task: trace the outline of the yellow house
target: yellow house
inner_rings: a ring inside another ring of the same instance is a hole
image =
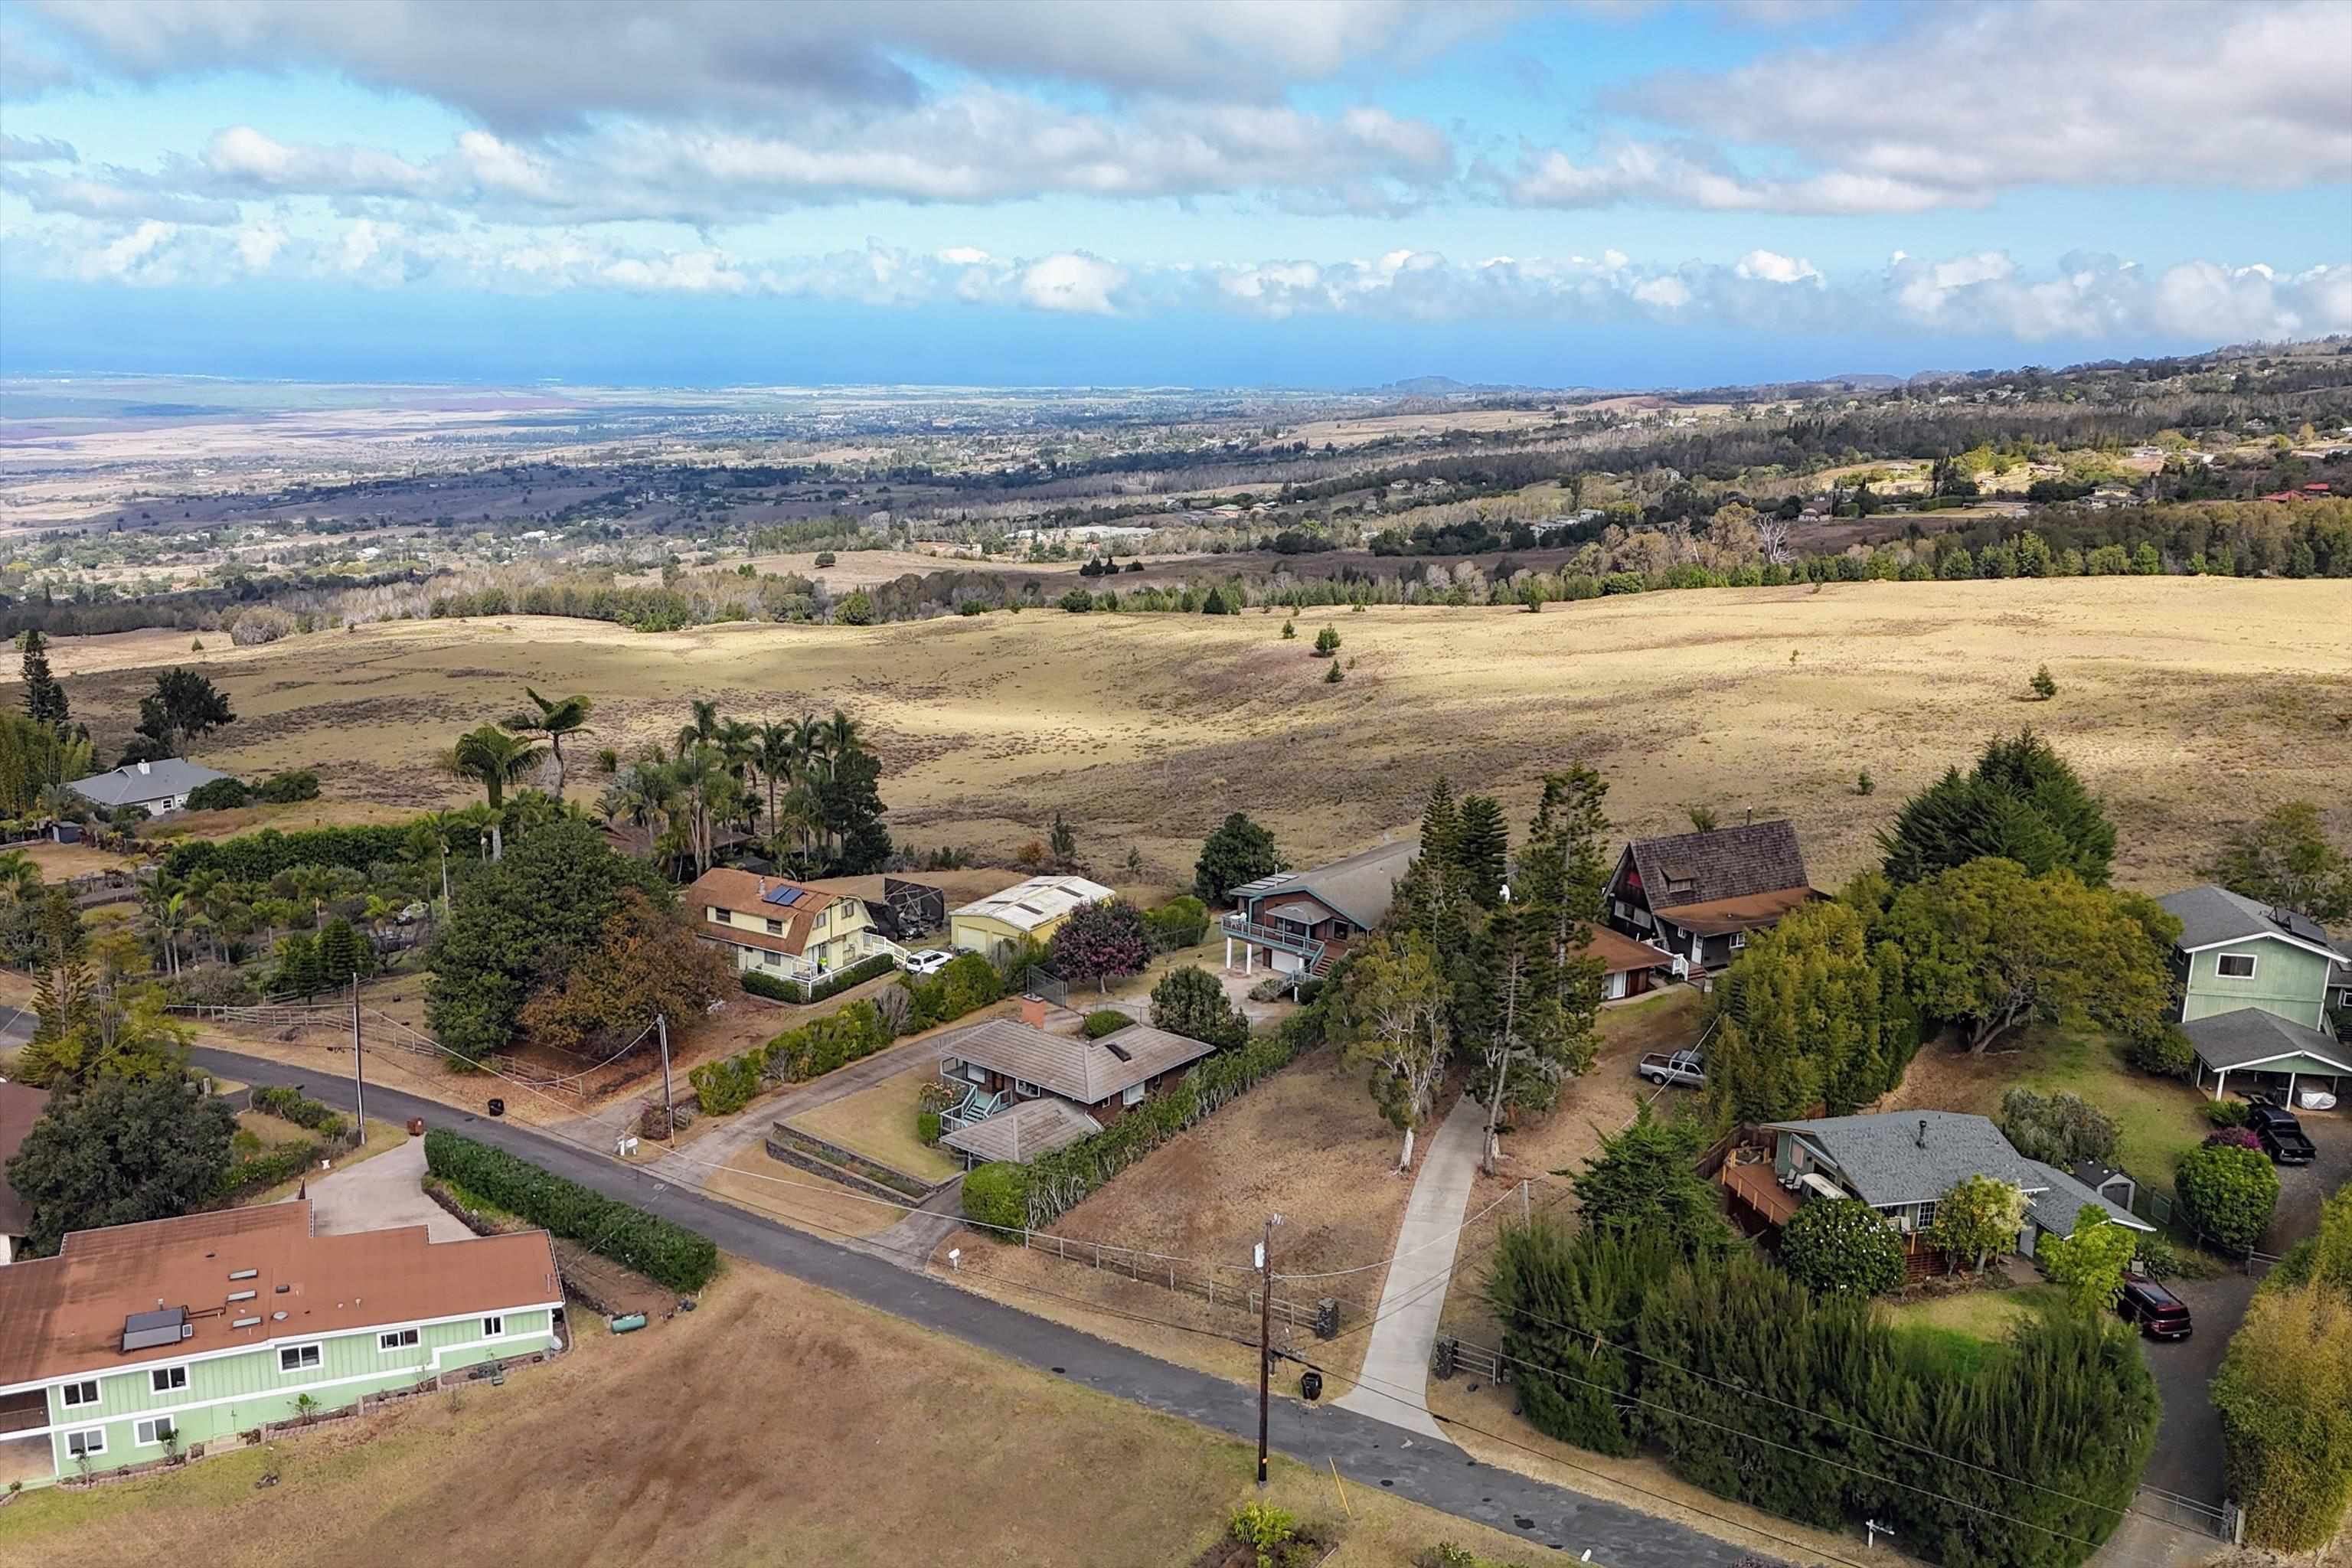
[[[1066,875],[1032,878],[951,911],[949,918],[950,946],[991,957],[1023,938],[1046,942],[1076,907],[1116,897],[1114,889],[1081,877]]]
[[[882,951],[882,937],[863,900],[823,891],[805,885],[730,868],[715,868],[700,876],[684,893],[685,905],[704,940],[730,951],[740,972],[760,972],[776,978],[806,981]]]

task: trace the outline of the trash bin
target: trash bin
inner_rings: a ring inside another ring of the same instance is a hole
[[[502,1098],[490,1098],[487,1103],[488,1114],[493,1118],[502,1117],[505,1110],[505,1104]]]
[[[1323,1378],[1318,1371],[1309,1369],[1301,1373],[1299,1387],[1301,1397],[1311,1404],[1318,1399],[1322,1391]]]
[[[425,1121],[421,1118],[411,1118],[406,1124],[407,1133],[412,1137],[422,1136],[425,1131]]]

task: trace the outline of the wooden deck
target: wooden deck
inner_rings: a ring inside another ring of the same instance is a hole
[[[1719,1173],[1720,1183],[1736,1199],[1776,1228],[1784,1226],[1798,1210],[1801,1201],[1795,1194],[1780,1186],[1769,1163],[1725,1163]]]

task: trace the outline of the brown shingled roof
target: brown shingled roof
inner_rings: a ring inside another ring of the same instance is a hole
[[[1810,890],[1809,879],[1792,824],[1785,819],[1632,842],[1627,851],[1651,909],[1659,912],[1793,889]]]
[[[1602,962],[1605,973],[1622,973],[1672,965],[1672,957],[1659,949],[1602,926],[1591,926],[1592,938],[1580,951],[1580,956],[1599,958]]]
[[[1012,1019],[991,1019],[938,1039],[941,1053],[1041,1087],[1083,1106],[1097,1106],[1129,1088],[1209,1054],[1211,1046],[1139,1022],[1097,1040],[1049,1033]]]
[[[0,1268],[0,1389],[78,1373],[100,1373],[138,1364],[398,1324],[558,1303],[561,1290],[549,1237],[541,1230],[433,1244],[424,1226],[323,1237],[312,1236],[310,1203],[294,1201],[69,1234],[58,1256]],[[127,1352],[121,1349],[127,1318],[159,1307],[187,1309],[192,1334],[176,1342]],[[230,1294],[249,1290],[252,1299],[231,1302]]]
[[[714,935],[723,929],[730,942],[797,956],[803,954],[813,933],[815,915],[836,902],[855,901],[783,879],[766,877],[732,868],[714,868],[703,873],[685,892],[686,904],[702,932]],[[749,927],[735,923],[720,929],[712,925],[706,911],[712,906],[745,915],[761,923]],[[801,895],[789,908],[767,900],[765,895],[786,888],[801,889]],[[767,933],[764,921],[776,919],[783,927],[780,936]]]

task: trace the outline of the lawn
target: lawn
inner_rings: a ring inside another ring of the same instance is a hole
[[[2057,1286],[2042,1283],[2006,1289],[1984,1289],[1909,1301],[1881,1303],[1881,1310],[1891,1326],[1949,1331],[1990,1342],[1998,1342],[2019,1321],[2063,1304],[2063,1295]]]
[[[873,1087],[790,1119],[787,1125],[823,1139],[927,1183],[944,1181],[957,1173],[961,1163],[938,1148],[925,1146],[916,1134],[918,1090],[938,1079],[938,1062],[932,1058]]]
[[[785,1278],[737,1262],[691,1313],[616,1339],[583,1313],[578,1346],[551,1364],[401,1405],[378,1416],[90,1491],[42,1490],[0,1509],[0,1561],[130,1562],[168,1541],[176,1555],[228,1568],[464,1563],[737,1565],[823,1563],[829,1568],[976,1567],[1018,1563],[1053,1568],[1161,1568],[1188,1562],[1221,1534],[1229,1508],[1253,1494],[1254,1455],[1244,1444],[1010,1363]],[[1271,1500],[1346,1533],[1327,1568],[1407,1568],[1414,1553],[1442,1539],[1530,1568],[1538,1553],[1525,1542],[1349,1482],[1344,1510],[1329,1474],[1276,1459]],[[1114,1484],[1039,1484],[1041,1478],[1115,1478]]]
[[[1998,1117],[2001,1098],[2011,1087],[2075,1094],[2114,1119],[2120,1133],[2117,1163],[2147,1188],[2171,1194],[2175,1161],[2210,1131],[2198,1093],[2182,1081],[2148,1077],[2125,1065],[2116,1043],[2096,1032],[2035,1025],[1981,1056],[1932,1044],[1922,1048],[1898,1088],[1879,1109],[1889,1110],[1932,1108]]]

